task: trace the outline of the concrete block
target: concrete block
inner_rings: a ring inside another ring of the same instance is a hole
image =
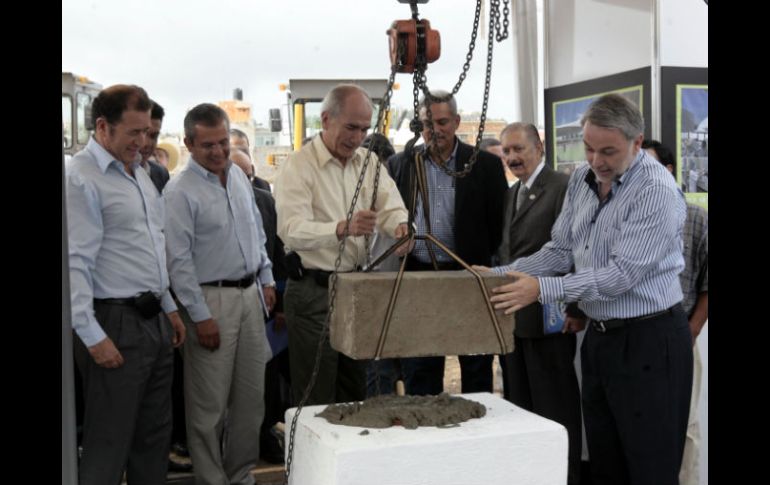
[[[381,357],[402,357],[480,354],[500,354],[501,349],[479,285],[473,275],[464,271],[405,272]],[[373,272],[368,273],[342,273],[338,275],[336,307],[330,323],[331,347],[354,359],[368,359],[374,357],[397,272]],[[499,322],[507,353],[513,351],[514,316],[497,311],[496,315]],[[483,278],[488,290],[507,282],[505,277],[488,275]]]
[[[378,429],[333,425],[315,415],[326,406],[313,406],[303,409],[296,427],[293,461],[289,485],[476,485],[550,485],[567,483],[567,430],[561,425],[518,407],[490,393],[474,393],[461,396],[481,403],[487,407],[487,415],[478,419],[473,419],[451,428],[422,427],[413,430],[397,427]],[[294,407],[286,412],[286,424],[290,423],[296,411]]]

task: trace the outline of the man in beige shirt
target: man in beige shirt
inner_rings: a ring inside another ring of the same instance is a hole
[[[321,117],[323,130],[300,150],[289,157],[275,183],[275,193],[279,235],[289,250],[299,255],[304,270],[302,276],[288,281],[284,296],[284,307],[289,333],[289,351],[293,398],[298,403],[310,380],[318,343],[328,310],[328,275],[335,267],[340,241],[345,234],[346,219],[367,151],[360,146],[370,128],[373,109],[369,95],[355,84],[341,84],[330,91],[323,101]],[[373,198],[376,158],[373,152],[350,224],[339,271],[348,272],[364,265],[366,258],[365,236],[373,234],[376,229],[398,239],[407,234],[408,214],[396,186],[384,167],[380,170],[375,211],[369,210]],[[365,398],[365,363],[356,361],[333,350],[327,340],[324,344],[320,370],[307,404],[320,404],[361,400]],[[408,250],[406,244],[397,251],[402,255]]]

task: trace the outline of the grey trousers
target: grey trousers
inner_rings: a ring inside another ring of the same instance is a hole
[[[220,335],[220,347],[213,352],[200,346],[194,325],[188,325],[187,339],[184,348],[184,380],[186,423],[189,447],[196,477],[196,484],[221,485],[254,483],[249,471],[256,466],[259,457],[260,429],[264,415],[264,387],[265,365],[271,357],[257,285],[244,289],[203,286],[203,292],[212,316],[218,323]]]
[[[79,485],[119,485],[125,469],[128,484],[165,485],[171,429],[171,387],[173,371],[172,329],[164,313],[149,319],[143,319],[133,307],[95,302],[94,307],[97,320],[124,358],[124,365],[115,369],[107,369],[97,365],[80,339],[75,337],[75,358],[83,377],[85,410],[83,429],[83,454],[79,466]]]

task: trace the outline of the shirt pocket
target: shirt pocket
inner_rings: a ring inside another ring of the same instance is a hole
[[[229,203],[225,197],[214,197],[203,200],[198,207],[198,215],[196,224],[200,230],[205,230],[210,227],[219,228],[226,226],[229,222],[230,218],[230,211],[228,207]]]

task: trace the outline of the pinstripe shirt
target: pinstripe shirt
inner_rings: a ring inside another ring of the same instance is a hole
[[[614,181],[608,197],[601,203],[595,176],[587,163],[574,172],[570,180],[563,209],[552,230],[552,240],[536,253],[504,267],[494,268],[497,275],[513,269],[538,277],[543,302],[563,301],[579,303],[579,307],[592,319],[632,318],[664,310],[681,301],[683,297],[678,275],[684,267],[682,232],[686,211],[684,196],[667,169],[640,149],[626,172]],[[560,273],[570,273],[563,276],[551,276]]]
[[[448,175],[426,157],[424,161],[428,192],[431,233],[435,237],[451,250],[455,251],[454,225],[455,219],[455,178]],[[418,235],[425,235],[427,231],[427,225],[424,217],[422,197],[418,194],[415,216]],[[425,240],[416,240],[412,255],[418,260],[425,263],[431,262],[427,246]],[[454,260],[442,250],[437,247],[433,246],[437,262],[450,262]],[[449,167],[455,167],[458,143],[455,139],[455,145],[450,157],[444,164]]]

